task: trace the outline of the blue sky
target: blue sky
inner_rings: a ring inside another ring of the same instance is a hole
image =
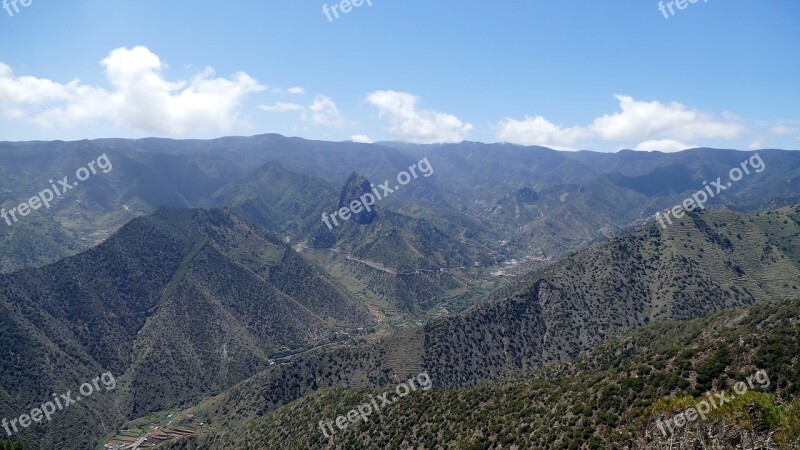
[[[273,132],[323,140],[404,140],[413,142],[494,141],[547,145],[555,148],[613,151],[623,148],[672,151],[693,146],[732,148],[800,148],[800,3],[794,1],[700,0],[680,10],[673,4],[674,15],[660,12],[657,0],[569,1],[509,0],[503,2],[391,0],[371,0],[330,22],[322,10],[339,2],[302,0],[190,1],[27,0],[31,5],[0,10],[0,140],[71,139],[106,137],[210,137]]]

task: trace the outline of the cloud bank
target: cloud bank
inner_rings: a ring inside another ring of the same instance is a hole
[[[463,122],[454,115],[431,110],[418,110],[419,98],[409,93],[388,90],[370,92],[367,97],[367,102],[378,109],[379,117],[387,121],[387,131],[393,139],[422,144],[433,143],[462,142],[473,128],[471,124]]]
[[[540,145],[565,150],[574,150],[595,140],[610,142],[639,142],[635,149],[649,150],[676,151],[691,147],[681,142],[702,139],[731,139],[739,136],[747,131],[746,127],[739,123],[738,119],[726,113],[721,119],[675,102],[665,104],[658,101],[640,101],[625,95],[616,95],[621,111],[597,117],[590,125],[567,127],[555,124],[540,116],[519,119],[507,118],[495,124],[495,135],[498,141],[508,142],[526,145]]]
[[[169,81],[161,74],[164,66],[159,57],[145,47],[138,46],[131,49],[118,47],[100,62],[111,88],[83,84],[77,79],[65,84],[42,78],[15,75],[10,66],[0,63],[0,112],[7,119],[32,121],[41,128],[68,128],[100,120],[109,120],[121,127],[127,127],[151,133],[178,135],[194,133],[227,132],[241,125],[240,108],[244,100],[252,94],[267,88],[242,71],[229,78],[216,77],[213,69],[209,67],[188,80]]]

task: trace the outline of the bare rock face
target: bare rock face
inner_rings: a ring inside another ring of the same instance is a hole
[[[348,178],[341,192],[337,208],[350,207],[351,203],[355,201],[359,201],[362,196],[372,193],[371,183],[365,177],[353,172]],[[372,223],[377,217],[374,207],[370,207],[369,211],[362,208],[360,212],[352,214],[350,220],[361,225],[367,225]]]

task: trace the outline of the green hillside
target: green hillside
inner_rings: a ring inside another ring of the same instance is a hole
[[[800,353],[800,299],[768,302],[691,321],[663,321],[616,337],[574,360],[549,366],[526,374],[492,381],[473,388],[420,390],[383,408],[366,422],[360,419],[328,440],[321,431],[317,422],[341,415],[388,389],[323,389],[249,423],[212,436],[180,440],[165,448],[176,449],[381,449],[385,448],[522,449],[584,449],[630,448],[643,449],[738,448],[794,449],[800,442],[800,371],[797,364]],[[666,435],[658,429],[658,419],[664,421],[706,398],[709,392],[726,392],[733,401],[712,409],[705,420],[701,418]],[[769,383],[756,381],[743,396],[734,394],[735,384],[763,370]]]
[[[759,215],[724,212],[694,215],[664,231],[655,223],[640,231],[576,253],[543,270],[534,272],[491,294],[484,302],[457,316],[437,319],[418,329],[409,329],[370,345],[309,354],[261,372],[233,388],[184,412],[222,429],[238,426],[324,387],[386,387],[426,369],[439,388],[459,389],[514,375],[573,358],[615,336],[659,320],[672,319],[691,320],[717,312],[798,294],[800,279],[797,242],[799,206]]]
[[[75,448],[92,443],[125,418],[165,408],[185,406],[223,390],[269,366],[271,357],[343,340],[347,333],[376,323],[365,307],[354,303],[341,285],[275,238],[252,229],[242,219],[226,210],[184,210],[163,208],[148,216],[133,220],[101,245],[57,264],[0,276],[0,336],[4,345],[0,379],[0,416],[19,417],[19,408],[39,404],[57,389],[65,392],[106,371],[113,373],[120,385],[111,393],[81,402],[82,413],[73,412],[47,427],[28,428],[20,437],[44,447]],[[83,420],[90,415],[101,420]]]

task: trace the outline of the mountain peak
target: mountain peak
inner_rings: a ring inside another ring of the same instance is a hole
[[[370,181],[365,177],[353,171],[349,176],[340,194],[339,201],[337,205],[337,209],[345,207],[348,207],[355,202],[361,202],[360,198],[367,194],[373,195]],[[368,210],[364,209],[357,213],[353,212],[352,220],[361,225],[367,225],[372,223],[377,216],[374,208]]]

